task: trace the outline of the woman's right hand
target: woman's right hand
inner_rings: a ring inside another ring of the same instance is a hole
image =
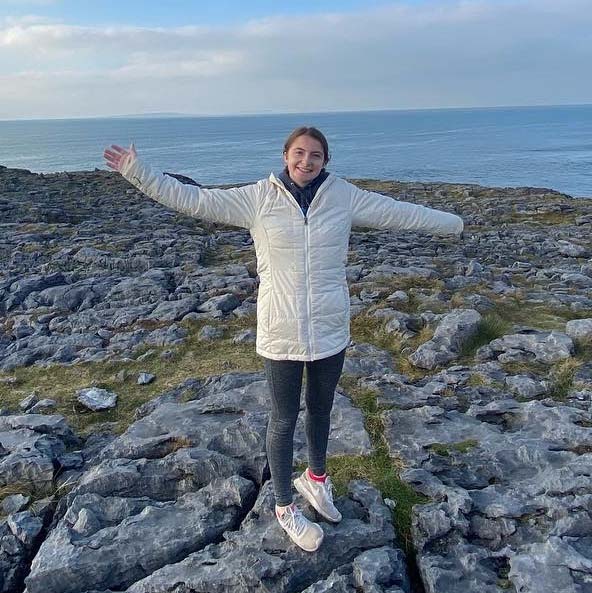
[[[122,170],[124,165],[129,158],[135,158],[137,155],[133,142],[128,149],[123,148],[117,145],[112,145],[104,150],[104,156],[107,166],[119,172]]]

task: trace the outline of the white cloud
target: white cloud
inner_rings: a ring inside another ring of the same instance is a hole
[[[151,111],[173,111],[205,113],[423,107],[469,105],[534,104],[592,101],[592,82],[586,74],[592,61],[591,27],[592,5],[588,0],[519,0],[460,0],[455,2],[414,4],[395,3],[386,7],[357,13],[268,18],[230,27],[141,28],[137,27],[80,27],[29,20],[0,23],[0,117],[91,115]],[[111,98],[116,92],[118,100],[115,105]]]
[[[36,24],[41,24],[55,22],[47,17],[33,14],[29,14],[16,17],[14,16],[0,16],[0,30],[4,31],[6,29],[23,25],[29,26]]]

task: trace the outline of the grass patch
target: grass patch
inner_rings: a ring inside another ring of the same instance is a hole
[[[460,353],[462,358],[467,358],[473,356],[476,351],[481,347],[489,343],[493,340],[502,336],[510,330],[511,326],[509,322],[495,313],[489,313],[484,315],[478,325],[477,330],[463,345]]]
[[[370,343],[391,353],[394,355],[400,353],[402,346],[402,339],[400,335],[395,332],[390,333],[385,330],[385,324],[384,320],[370,316],[365,313],[362,313],[352,318],[351,325],[351,335],[354,340],[359,343]]]
[[[478,387],[485,386],[490,384],[488,380],[480,373],[472,373],[466,383],[467,386],[474,387]]]
[[[534,361],[528,361],[518,362],[508,362],[500,363],[503,370],[510,375],[524,375],[547,376],[549,372],[549,366],[543,363]]]
[[[586,362],[588,361],[592,361],[592,339],[585,340],[581,339],[574,340],[575,352],[575,356],[579,359]]]
[[[489,297],[496,304],[491,313],[511,324],[526,325],[537,329],[549,331],[554,330],[564,331],[566,322],[573,319],[592,317],[592,311],[573,312],[567,307],[556,307],[540,304],[527,302],[522,294],[509,295],[501,299],[490,293]]]
[[[399,478],[399,473],[401,466],[399,461],[381,453],[376,452],[367,456],[344,456],[330,457],[327,462],[328,471],[335,485],[336,494],[341,496],[347,492],[347,486],[350,481],[356,479],[363,479],[373,484],[380,492],[383,498],[389,498],[397,502],[396,506],[392,511],[392,520],[405,553],[410,557],[414,557],[414,550],[411,533],[412,513],[413,505],[426,503],[429,499],[418,493],[408,484]]]
[[[0,500],[12,495],[19,494],[29,497],[29,501],[26,506],[30,510],[34,510],[30,507],[34,502],[48,498],[57,499],[66,495],[74,486],[74,479],[57,486],[55,480],[47,484],[46,488],[39,488],[39,483],[27,482],[15,482],[0,486]],[[6,517],[0,508],[0,518]]]
[[[41,495],[38,494],[42,491],[35,489],[35,484],[27,482],[14,482],[12,483],[0,486],[0,499],[11,495],[20,494],[33,497],[36,493],[41,498],[47,496],[47,491],[43,491]]]
[[[399,478],[399,472],[404,466],[402,460],[389,454],[388,446],[384,434],[384,425],[382,415],[385,410],[376,403],[377,391],[358,387],[356,378],[343,374],[339,384],[348,394],[356,406],[361,409],[364,416],[364,425],[369,435],[373,448],[373,453],[365,456],[337,456],[328,458],[327,465],[338,495],[346,495],[348,483],[354,479],[363,479],[371,483],[380,491],[383,498],[390,498],[398,503],[392,513],[392,519],[404,550],[410,557],[414,557],[411,532],[412,512],[413,505],[428,502],[429,499],[418,493],[408,484]]]
[[[581,366],[582,362],[573,358],[569,358],[554,364],[549,373],[549,377],[551,381],[551,386],[548,395],[552,398],[559,401],[565,401],[569,392],[573,385],[574,376],[579,367]]]
[[[404,291],[408,293],[416,290],[427,291],[440,292],[445,289],[445,282],[438,278],[426,278],[414,276],[408,276],[390,275],[386,274],[383,276],[378,276],[371,280],[362,279],[358,282],[354,282],[350,284],[350,293],[353,295],[359,295],[362,290],[379,291],[381,299],[372,305],[377,308],[380,307],[392,306],[392,303],[388,303],[386,299],[389,295],[398,290]],[[413,294],[408,294],[411,302],[406,304],[400,303],[395,304],[398,310],[403,310],[404,305],[410,309],[413,305],[411,301]]]
[[[449,456],[453,451],[462,453],[466,453],[480,444],[476,439],[468,439],[466,440],[454,443],[433,443],[427,448],[442,456]]]
[[[72,427],[83,436],[91,432],[94,425],[106,422],[116,422],[115,432],[121,433],[132,423],[136,408],[190,378],[197,378],[237,371],[257,371],[262,369],[262,360],[255,354],[254,344],[232,344],[232,336],[241,329],[254,326],[254,319],[250,317],[227,321],[205,321],[181,323],[190,332],[184,343],[178,346],[151,347],[145,346],[135,351],[134,356],[151,351],[148,356],[139,361],[107,361],[91,363],[78,363],[72,366],[56,365],[46,368],[34,366],[16,368],[10,373],[0,373],[0,377],[16,376],[16,384],[0,383],[0,400],[4,406],[16,409],[23,398],[35,390],[42,397],[48,397],[56,400],[57,406],[54,412],[65,416]],[[76,399],[76,390],[92,386],[107,389],[119,395],[117,406],[112,410],[93,412],[83,407]],[[223,327],[225,331],[223,339],[206,342],[197,339],[198,331],[206,324]],[[149,385],[138,385],[135,380],[140,372],[148,372],[158,377]],[[159,355],[165,350],[172,350],[173,358],[162,360]],[[123,369],[130,377],[122,382],[115,376]]]
[[[526,209],[521,202],[516,203],[514,200],[508,203],[509,208],[498,217],[497,223],[507,222],[514,223],[531,223],[535,225],[550,226],[563,226],[575,223],[575,218],[579,215],[583,213],[581,208],[570,198],[565,194],[555,193],[554,192],[545,194],[538,199]]]
[[[250,261],[255,260],[255,252],[253,247],[246,248],[239,251],[238,252],[236,246],[223,243],[219,243],[214,247],[207,249],[202,257],[201,264],[208,267],[213,267],[228,264],[243,264]]]
[[[358,343],[368,343],[392,353],[397,371],[409,376],[413,381],[427,376],[428,371],[416,367],[411,364],[407,357],[423,343],[429,340],[433,335],[434,329],[427,326],[423,328],[413,337],[408,339],[403,337],[399,332],[386,332],[385,327],[385,320],[370,316],[364,312],[352,318],[351,331],[352,339]]]

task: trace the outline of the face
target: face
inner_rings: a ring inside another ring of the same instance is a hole
[[[284,152],[284,162],[286,163],[290,177],[298,186],[304,186],[318,176],[325,163],[324,152],[321,144],[318,140],[307,135],[301,135],[294,140],[287,152]]]

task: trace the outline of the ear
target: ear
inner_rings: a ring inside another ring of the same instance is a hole
[[[285,150],[283,153],[283,160],[286,165],[288,164],[287,153]]]

